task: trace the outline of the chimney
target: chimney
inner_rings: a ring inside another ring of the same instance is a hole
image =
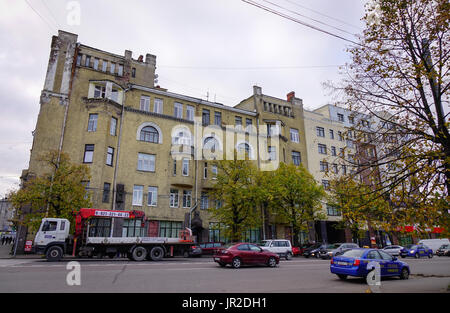
[[[253,86],[253,89],[254,95],[262,95],[262,88],[258,86]]]
[[[292,91],[288,93],[287,96],[287,101],[292,103],[293,98],[295,98],[295,93],[296,92]]]

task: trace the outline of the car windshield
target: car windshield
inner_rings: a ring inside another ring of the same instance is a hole
[[[407,249],[409,249],[413,247],[413,245],[411,244],[409,244],[404,247]]]
[[[330,245],[326,245],[325,248],[326,249],[334,249],[338,248],[339,245],[337,244],[328,244]]]
[[[341,256],[345,257],[360,258],[361,258],[365,250],[359,249],[351,249],[353,250],[348,250],[344,252]]]
[[[449,245],[447,244],[445,244],[441,246],[440,249],[448,249],[449,247]]]
[[[415,249],[419,247],[417,245],[413,245],[408,248],[410,249]]]

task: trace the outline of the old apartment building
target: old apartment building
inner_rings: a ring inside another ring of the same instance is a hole
[[[347,173],[346,165],[338,162],[338,155],[344,153],[351,157],[352,141],[346,135],[350,112],[330,105],[312,111],[304,110],[302,101],[292,92],[282,99],[262,94],[262,87],[254,86],[252,95],[235,106],[225,105],[171,92],[155,85],[156,56],[150,54],[133,59],[131,51],[125,50],[124,55],[117,55],[78,43],[78,35],[61,31],[53,38],[46,77],[40,100],[40,110],[36,126],[28,169],[23,171],[22,180],[47,172],[38,159],[47,150],[58,150],[68,154],[73,162],[89,165],[92,178],[85,183],[95,208],[120,210],[143,210],[148,218],[145,227],[125,220],[123,224],[115,223],[114,235],[121,235],[125,227],[130,233],[151,236],[175,236],[182,227],[190,225],[199,241],[217,241],[221,239],[220,231],[213,228],[217,221],[212,220],[205,209],[216,204],[206,193],[213,185],[217,170],[210,161],[212,155],[218,159],[234,156],[234,150],[247,152],[261,168],[269,169],[272,160],[304,165],[326,189],[329,183],[326,172]],[[303,240],[345,241],[348,234],[329,226],[339,219],[339,212],[323,203],[323,208],[329,220],[318,223],[312,233],[303,235]],[[290,238],[289,225],[273,225],[265,237]],[[248,241],[263,240],[261,229],[248,230]]]

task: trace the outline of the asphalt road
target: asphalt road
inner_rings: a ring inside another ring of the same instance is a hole
[[[41,292],[45,293],[62,292],[72,293],[77,292],[95,293],[100,292],[139,292],[162,293],[318,293],[364,293],[369,289],[364,279],[350,278],[346,281],[339,280],[336,275],[330,273],[328,260],[308,259],[297,257],[289,261],[281,260],[279,266],[274,268],[252,266],[235,269],[229,267],[221,268],[210,258],[174,258],[156,262],[147,261],[137,262],[121,259],[114,260],[106,259],[98,260],[86,259],[65,259],[59,262],[53,263],[37,259],[0,259],[0,292],[6,293],[27,292]],[[409,279],[390,278],[382,279],[379,291],[383,293],[435,293],[450,292],[450,257],[435,257],[431,259],[403,259],[410,265],[411,275]],[[80,263],[80,275],[76,276],[71,268],[67,269],[67,265],[74,260]],[[79,277],[79,285],[68,285],[67,277],[71,281]]]

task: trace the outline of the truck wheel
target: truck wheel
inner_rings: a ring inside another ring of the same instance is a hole
[[[164,256],[164,249],[159,246],[155,246],[157,247],[153,247],[150,252],[150,256],[153,261],[161,261]]]
[[[147,252],[147,250],[143,247],[139,246],[135,248],[134,248],[132,252],[132,257],[134,261],[142,261],[146,258]]]
[[[285,258],[287,260],[291,260],[292,258],[292,253],[291,252],[287,252]]]
[[[62,258],[63,254],[63,250],[61,247],[57,246],[53,246],[48,249],[46,253],[46,259],[51,262],[55,262],[60,260]]]

